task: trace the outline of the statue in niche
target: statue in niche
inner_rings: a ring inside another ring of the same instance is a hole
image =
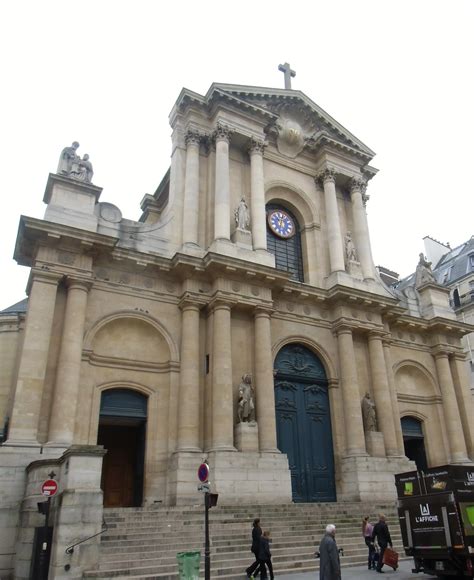
[[[77,150],[79,147],[79,143],[76,141],[74,141],[71,146],[66,147],[62,150],[59,161],[58,165],[57,174],[62,175],[69,175],[73,167],[73,163],[79,160],[80,158],[77,154]]]
[[[82,159],[77,153],[77,149],[79,148],[79,143],[75,140],[70,147],[65,147],[61,153],[57,171],[58,174],[66,176],[72,179],[86,183],[91,183],[93,174],[93,170],[92,165],[89,159],[89,155],[86,153]]]
[[[237,208],[236,208],[234,213],[235,219],[236,224],[238,229],[242,230],[249,231],[250,221],[250,216],[248,207],[244,197],[242,197]]]
[[[370,396],[369,392],[367,392],[362,400],[362,413],[365,433],[372,431],[374,432],[377,431],[377,423],[375,405]]]
[[[419,253],[419,262],[416,269],[415,280],[415,286],[416,288],[426,283],[432,282],[436,283],[436,280],[431,270],[431,262],[427,261],[423,253]]]
[[[352,235],[350,231],[346,233],[345,238],[345,243],[346,257],[348,262],[353,261],[358,261],[358,259],[356,249],[352,239]]]
[[[251,374],[244,374],[242,377],[242,381],[239,386],[238,415],[239,423],[248,422],[255,422],[254,390],[251,383]]]

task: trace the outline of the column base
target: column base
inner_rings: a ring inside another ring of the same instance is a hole
[[[368,431],[365,435],[366,447],[368,452],[370,456],[375,457],[384,457],[386,456],[383,432],[372,431]]]

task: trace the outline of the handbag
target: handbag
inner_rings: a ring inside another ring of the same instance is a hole
[[[399,556],[397,552],[391,548],[387,547],[384,552],[383,556],[383,560],[382,563],[391,567],[395,570],[398,568],[398,560]]]

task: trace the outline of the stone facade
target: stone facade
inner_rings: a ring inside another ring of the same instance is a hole
[[[140,221],[126,220],[115,205],[100,202],[101,187],[57,174],[49,175],[44,200],[47,205],[44,220],[22,216],[15,252],[17,262],[30,268],[27,314],[7,311],[0,318],[0,345],[3,364],[0,376],[0,415],[7,421],[6,440],[0,448],[0,479],[3,489],[11,487],[0,505],[2,537],[1,574],[26,579],[34,516],[24,512],[39,485],[38,460],[48,460],[58,467],[59,496],[52,516],[55,529],[50,578],[75,577],[96,561],[94,542],[78,547],[71,561],[61,548],[73,538],[100,532],[100,484],[110,505],[184,504],[201,502],[195,470],[204,458],[210,465],[211,490],[219,493],[219,502],[288,503],[297,497],[325,498],[318,486],[318,469],[329,470],[336,501],[388,501],[396,497],[392,474],[415,467],[405,454],[401,417],[412,416],[422,423],[428,464],[468,463],[474,455],[472,409],[461,339],[472,328],[456,320],[442,286],[426,283],[406,304],[383,283],[373,263],[366,215],[367,183],[377,172],[369,163],[375,154],[300,91],[213,84],[205,96],[183,89],[170,115],[172,132],[171,166],[154,195],[144,196]],[[298,279],[269,248],[268,205],[280,207],[298,238],[302,276]],[[251,373],[255,394],[255,422],[238,423],[239,384],[244,373]],[[364,432],[360,401],[368,391],[376,406],[378,431]],[[248,203],[249,216],[239,229],[234,216],[242,198]],[[133,477],[117,491],[107,476],[118,472]],[[275,367],[277,356],[289,349],[291,368]],[[301,464],[291,453],[298,449],[306,452],[307,464]],[[102,458],[98,444],[108,448],[99,482]],[[310,435],[324,423],[320,442]],[[25,527],[16,542],[14,530]],[[293,430],[305,426],[303,436]]]

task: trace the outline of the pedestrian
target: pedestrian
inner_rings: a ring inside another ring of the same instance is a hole
[[[255,518],[253,522],[252,533],[252,538],[251,551],[255,557],[255,562],[250,566],[246,570],[247,578],[252,578],[258,573],[259,563],[259,559],[260,539],[262,535],[262,530],[260,526],[260,518]]]
[[[336,528],[332,523],[326,526],[325,534],[322,539],[319,547],[320,567],[320,580],[341,580],[341,573],[339,553],[335,539]]]
[[[374,526],[372,533],[372,541],[374,542],[376,538],[380,549],[379,558],[376,569],[378,573],[383,573],[382,566],[383,568],[383,556],[386,549],[389,544],[392,549],[392,542],[388,527],[386,523],[385,515],[381,513],[379,516],[379,520]]]
[[[365,516],[362,522],[362,534],[364,538],[366,544],[368,548],[368,569],[371,570],[376,568],[375,559],[376,552],[374,543],[372,539],[373,526],[369,520],[369,516]]]
[[[270,539],[270,532],[265,530],[260,538],[259,561],[261,580],[267,579],[267,567],[270,574],[270,580],[274,579],[273,569],[271,559],[271,553],[269,545]]]

